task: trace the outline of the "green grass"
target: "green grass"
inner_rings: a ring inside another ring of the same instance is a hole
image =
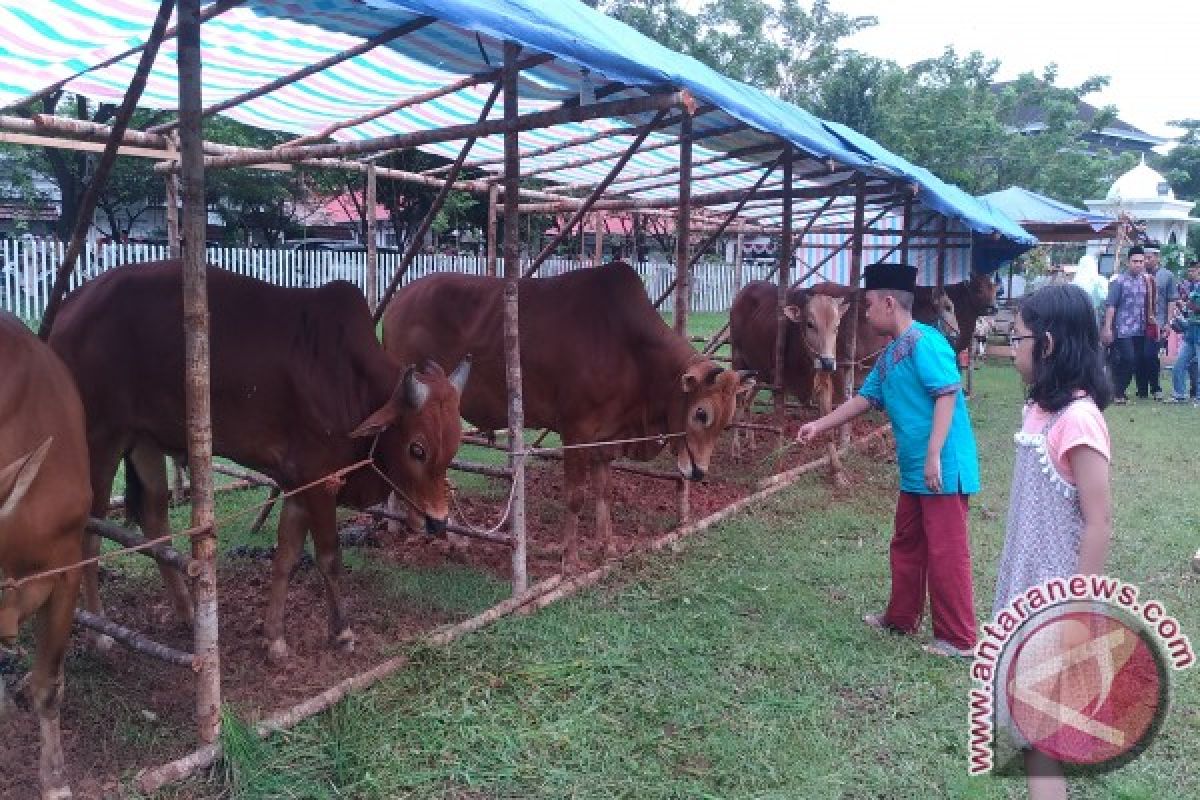
[[[214,777],[173,790],[164,796],[350,798],[1004,798],[1025,796],[1023,781],[965,776],[966,669],[925,656],[913,642],[875,635],[858,621],[862,613],[881,607],[887,590],[886,550],[896,481],[892,466],[856,455],[847,461],[862,486],[836,497],[817,475],[698,538],[681,554],[641,560],[604,585],[528,618],[509,619],[442,650],[419,652],[412,667],[287,734],[256,743],[236,723],[226,727],[227,758]],[[1140,404],[1108,412],[1114,447],[1115,532],[1109,572],[1141,586],[1143,596],[1158,598],[1200,642],[1200,581],[1188,568],[1200,516],[1189,478],[1200,415],[1192,409]],[[1011,367],[981,369],[972,406],[986,489],[972,504],[972,529],[977,606],[988,610],[1002,538],[1020,389]],[[1164,799],[1200,796],[1197,686],[1192,673],[1176,674],[1172,710],[1161,735],[1140,759],[1113,774],[1076,780],[1074,797]]]

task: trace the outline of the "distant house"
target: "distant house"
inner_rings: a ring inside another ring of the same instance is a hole
[[[1167,143],[1170,139],[1148,133],[1118,118],[1114,118],[1109,124],[1098,130],[1085,132],[1082,137],[1091,153],[1105,149],[1115,154],[1127,153],[1147,154],[1155,147]],[[1018,105],[1011,127],[1019,133],[1034,135],[1046,129],[1046,122],[1041,109],[1030,105]],[[1079,120],[1090,126],[1102,110],[1080,99],[1077,106]],[[998,92],[1013,86],[1016,82],[1002,82],[993,85],[993,89]]]
[[[358,209],[363,207],[362,192],[353,192],[325,198],[316,198],[300,204],[296,211],[297,223],[303,227],[305,239],[323,239],[359,242],[363,220]],[[377,246],[395,246],[395,236],[390,220],[389,212],[385,206],[377,203],[375,213]]]

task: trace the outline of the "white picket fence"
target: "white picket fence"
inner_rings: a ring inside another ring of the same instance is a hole
[[[209,248],[208,261],[215,266],[282,286],[315,287],[338,279],[350,282],[365,292],[366,252],[240,248]],[[65,250],[63,243],[48,239],[0,240],[0,308],[30,321],[40,318],[48,302],[51,286]],[[113,268],[167,258],[164,245],[112,244],[88,245],[68,284],[71,289]],[[690,309],[695,312],[728,311],[737,289],[733,264],[705,263],[693,270]],[[455,272],[480,275],[486,274],[485,258],[424,254],[417,257],[406,274],[404,284],[434,272]],[[665,263],[647,261],[636,266],[651,299],[659,298],[674,278],[674,266]],[[378,287],[382,293],[401,261],[400,253],[378,254]],[[574,259],[550,259],[541,266],[539,276],[551,276],[592,264]],[[743,268],[743,282],[763,278],[770,267],[748,263]],[[675,299],[670,296],[661,308],[670,311]]]

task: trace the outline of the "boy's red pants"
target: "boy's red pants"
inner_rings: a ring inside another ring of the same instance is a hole
[[[884,617],[888,624],[909,633],[916,633],[921,621],[927,588],[929,595],[934,636],[959,648],[973,648],[976,643],[976,621],[973,603],[972,575],[968,536],[968,497],[962,494],[927,495],[901,492],[896,506],[894,535],[890,546],[891,594]]]

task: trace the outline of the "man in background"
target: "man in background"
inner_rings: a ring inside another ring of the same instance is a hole
[[[1127,390],[1136,373],[1138,395],[1145,398],[1148,394],[1147,376],[1144,362],[1147,315],[1149,301],[1145,268],[1145,253],[1142,247],[1135,245],[1127,253],[1127,268],[1110,283],[1101,335],[1102,343],[1110,347],[1109,356],[1115,394],[1114,405],[1123,405],[1128,402]]]
[[[1176,277],[1172,271],[1160,265],[1160,251],[1156,243],[1145,247],[1147,273],[1154,278],[1156,295],[1153,307],[1159,335],[1153,342],[1147,336],[1145,359],[1144,363],[1149,383],[1150,394],[1157,401],[1163,401],[1163,394],[1160,383],[1161,368],[1160,353],[1165,347],[1169,331],[1168,324],[1170,307],[1177,299],[1178,290]]]

